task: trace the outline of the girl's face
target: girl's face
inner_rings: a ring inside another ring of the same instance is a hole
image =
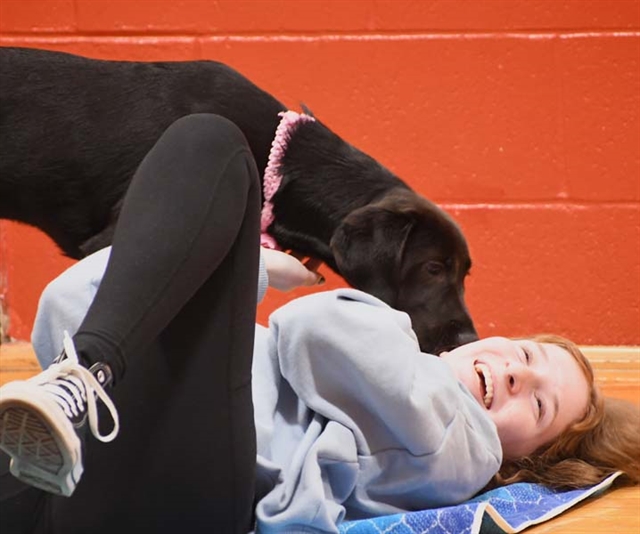
[[[541,446],[549,443],[571,424],[581,419],[586,412],[590,394],[590,384],[578,363],[570,353],[556,345],[524,340],[511,340],[506,338],[492,337],[462,346],[440,356],[449,363],[457,377],[470,391],[487,412],[496,424],[505,459],[514,459],[529,455]]]

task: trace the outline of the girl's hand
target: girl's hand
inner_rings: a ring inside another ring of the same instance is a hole
[[[300,286],[311,286],[324,283],[324,277],[315,271],[320,263],[310,260],[304,264],[292,255],[284,252],[270,249],[262,248],[261,252],[264,260],[269,279],[269,286],[282,291],[289,291]]]

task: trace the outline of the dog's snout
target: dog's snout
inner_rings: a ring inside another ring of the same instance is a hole
[[[460,332],[457,337],[458,346],[467,344],[478,340],[479,337],[475,330],[471,329],[472,330]]]
[[[470,343],[479,339],[479,337],[471,321],[452,320],[450,321],[449,330],[453,335],[452,342],[458,346]]]
[[[443,352],[452,350],[459,346],[470,343],[479,339],[478,335],[472,323],[458,320],[451,320],[443,330],[442,334],[438,340],[434,345],[434,349],[433,353],[438,354]]]

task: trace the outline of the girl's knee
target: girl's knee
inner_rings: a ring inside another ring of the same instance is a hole
[[[192,150],[200,149],[207,151],[216,152],[221,150],[227,152],[243,148],[250,152],[250,148],[244,134],[237,125],[228,119],[219,115],[206,113],[186,115],[175,121],[165,132],[165,136],[188,144]]]

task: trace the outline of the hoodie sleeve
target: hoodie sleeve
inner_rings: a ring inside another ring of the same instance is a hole
[[[95,252],[69,268],[47,285],[40,298],[32,332],[31,341],[38,360],[42,368],[46,369],[61,352],[63,345],[63,334],[65,330],[72,335],[77,331],[84,317],[94,298],[103,276],[110,256],[111,246]]]
[[[272,315],[271,325],[282,375],[303,403],[314,412],[347,428],[353,435],[357,452],[358,472],[353,491],[343,501],[349,519],[455,504],[468,499],[485,485],[498,469],[501,462],[501,448],[493,422],[464,386],[460,385],[447,364],[435,356],[421,353],[407,314],[394,310],[376,298],[356,290],[345,289],[308,296],[289,303]]]

